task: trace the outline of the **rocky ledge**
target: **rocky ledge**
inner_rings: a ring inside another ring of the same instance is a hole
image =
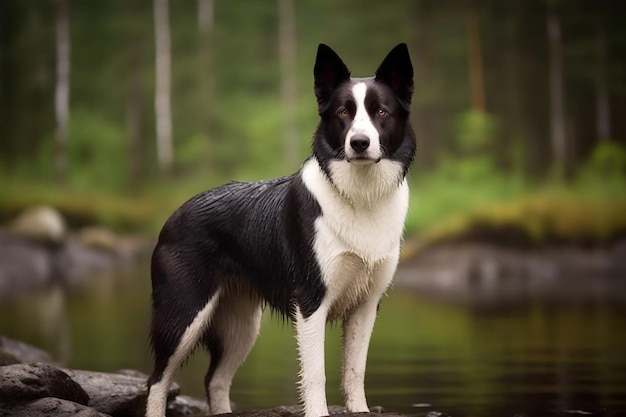
[[[27,293],[56,284],[71,286],[79,284],[87,275],[98,272],[127,267],[148,256],[154,244],[153,239],[142,236],[120,235],[99,226],[90,226],[75,230],[69,228],[66,221],[56,209],[42,205],[26,210],[9,223],[0,229],[0,299],[23,293]]]
[[[50,362],[50,357],[46,352],[17,341],[0,336],[0,417],[8,416],[17,417],[67,417],[71,416],[90,417],[143,417],[147,397],[146,374],[133,370],[123,370],[111,373],[66,369],[57,366]],[[204,416],[209,415],[209,409],[204,400],[180,395],[180,388],[174,383],[168,394],[167,417]],[[300,406],[282,406],[270,409],[244,411],[233,413],[232,417],[301,417],[301,410]],[[346,413],[344,407],[332,406],[328,409],[332,415],[340,414],[344,417],[356,416],[364,414]],[[381,409],[375,409],[367,416],[378,417],[403,417],[398,414],[387,413],[383,414]]]
[[[15,340],[0,336],[0,416],[52,416],[61,417],[77,415],[84,417],[96,416],[103,417],[143,417],[147,395],[146,379],[147,375],[135,370],[121,370],[117,372],[109,373],[67,369],[55,365],[47,352]],[[181,395],[178,385],[173,384],[168,394],[168,417],[203,415],[209,414],[205,401]]]

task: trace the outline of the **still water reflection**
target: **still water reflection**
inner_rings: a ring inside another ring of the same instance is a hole
[[[626,414],[626,303],[619,297],[557,297],[529,297],[489,306],[443,301],[424,293],[395,288],[383,303],[371,345],[368,365],[367,388],[370,405],[381,405],[388,411],[425,415],[434,410],[453,416],[576,415],[583,413],[607,416]],[[0,301],[0,333],[45,348],[74,368],[108,371],[132,367],[149,373],[150,359],[147,343],[149,311],[149,279],[146,266],[134,270],[92,277],[82,287],[68,291],[53,289],[43,294]],[[266,407],[296,403],[297,362],[291,325],[267,312],[259,339],[248,360],[235,379],[231,397],[239,409]],[[339,326],[329,326],[327,349],[328,403],[339,404],[340,332]],[[208,363],[207,355],[199,351],[177,377],[185,394],[203,397],[202,382]],[[622,291],[624,283],[617,278],[614,283],[616,291]]]

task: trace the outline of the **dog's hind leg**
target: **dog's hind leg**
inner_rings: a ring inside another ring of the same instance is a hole
[[[245,360],[252,348],[259,333],[262,310],[261,300],[247,289],[239,287],[230,289],[222,295],[220,302],[214,317],[204,337],[204,342],[211,355],[211,363],[205,378],[205,386],[211,414],[231,413],[230,390],[232,380],[237,370]]]
[[[200,340],[213,316],[220,297],[220,290],[216,290],[206,303],[193,317],[186,327],[181,323],[176,322],[177,317],[170,311],[154,311],[152,332],[151,336],[155,362],[155,368],[148,381],[149,390],[146,407],[146,417],[164,417],[166,412],[167,394],[175,373],[192,352]],[[160,314],[169,314],[171,317],[154,317]],[[173,346],[171,340],[176,340]]]

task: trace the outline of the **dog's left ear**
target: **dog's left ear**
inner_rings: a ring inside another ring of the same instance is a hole
[[[406,43],[401,43],[392,49],[380,65],[376,72],[375,80],[387,84],[395,91],[404,107],[408,110],[411,100],[413,92],[413,69]]]

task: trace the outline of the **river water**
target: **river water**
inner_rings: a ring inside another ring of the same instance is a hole
[[[454,298],[437,297],[422,291],[395,287],[383,301],[370,348],[366,386],[370,406],[378,405],[389,411],[424,415],[475,416],[552,416],[586,415],[611,416],[626,415],[626,300],[610,294],[624,294],[624,279],[613,279],[614,291],[596,292],[591,277],[589,291],[576,291],[576,297],[511,297],[510,290],[504,303],[471,303],[471,297],[464,297],[462,302]],[[149,313],[149,273],[146,265],[134,269],[89,277],[83,285],[67,290],[53,288],[40,294],[0,301],[0,333],[45,348],[71,368],[107,371],[129,368],[150,372],[150,358],[147,341]],[[231,398],[239,409],[262,408],[297,403],[297,362],[292,325],[267,311],[264,316],[261,334],[252,353],[235,378]],[[329,404],[340,404],[340,326],[329,325],[326,345]],[[184,394],[203,397],[203,378],[210,360],[205,352],[199,350],[177,376]],[[405,278],[413,271],[400,269]]]

